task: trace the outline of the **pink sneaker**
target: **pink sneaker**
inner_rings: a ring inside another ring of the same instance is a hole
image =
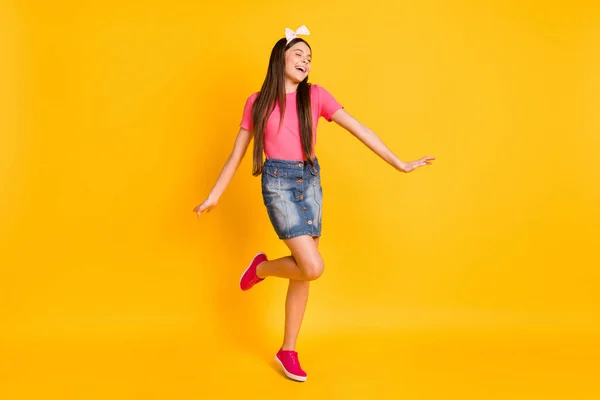
[[[277,362],[281,365],[287,377],[293,380],[303,382],[307,380],[307,375],[302,369],[299,362],[298,357],[298,353],[294,351],[288,351],[280,349],[275,358]]]
[[[240,286],[241,290],[246,291],[252,288],[256,284],[260,282],[265,279],[257,276],[256,272],[257,266],[263,262],[267,261],[267,256],[262,252],[255,255],[250,264],[246,269],[241,276],[240,281]]]

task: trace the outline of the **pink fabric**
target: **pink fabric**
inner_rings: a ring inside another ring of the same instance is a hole
[[[299,124],[296,106],[296,92],[286,94],[286,104],[283,124],[279,130],[280,117],[279,112],[279,105],[277,105],[267,121],[265,129],[264,151],[267,158],[297,161],[304,160],[299,130]],[[327,90],[320,86],[311,84],[311,99],[313,126],[313,148],[316,148],[316,136],[318,121],[321,116],[330,122],[331,116],[339,109],[343,108]],[[258,93],[254,93],[247,100],[245,105],[242,120],[239,126],[251,132],[253,128],[252,117],[252,107]]]
[[[290,378],[299,381],[306,381],[307,377],[307,373],[302,369],[298,357],[298,353],[295,351],[288,351],[280,349],[276,355],[276,359],[283,368],[285,374]]]
[[[257,274],[257,267],[262,263],[268,260],[266,255],[263,252],[256,254],[250,264],[243,273],[240,279],[240,288],[244,291],[248,290],[258,283],[264,280],[264,278],[260,278]]]

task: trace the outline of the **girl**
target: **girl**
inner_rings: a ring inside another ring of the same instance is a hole
[[[308,83],[312,54],[310,45],[297,35],[310,33],[304,25],[295,32],[286,28],[286,37],[279,40],[272,49],[266,77],[260,91],[251,95],[246,102],[240,127],[233,149],[208,197],[193,210],[199,218],[202,213],[213,209],[237,170],[253,138],[253,176],[261,175],[263,200],[271,223],[277,235],[289,248],[292,255],[271,260],[263,253],[257,253],[241,276],[240,290],[248,290],[268,277],[279,277],[289,280],[285,309],[285,326],[283,343],[275,357],[288,377],[297,381],[306,381],[307,375],[300,366],[295,346],[309,295],[309,282],[318,278],[324,271],[324,262],[318,250],[322,216],[322,191],[320,179],[321,168],[315,154],[316,130],[319,117],[335,122],[355,136],[370,149],[398,171],[407,172],[432,163],[435,157],[427,156],[415,161],[403,162],[369,129],[350,115],[323,86]],[[263,163],[263,152],[267,159]]]

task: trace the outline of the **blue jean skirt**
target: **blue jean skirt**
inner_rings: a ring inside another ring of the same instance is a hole
[[[315,157],[313,168],[308,161],[298,161],[282,160],[267,158],[264,164],[262,176],[262,196],[272,225],[280,240],[288,239],[304,235],[315,237],[321,236],[322,206],[322,191],[320,175],[320,165]]]

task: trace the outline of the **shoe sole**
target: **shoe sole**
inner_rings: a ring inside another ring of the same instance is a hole
[[[287,371],[283,364],[276,355],[275,358],[275,359],[282,368],[286,376],[291,379],[297,381],[301,382],[305,382],[307,379],[307,377],[298,376],[290,373]]]
[[[241,283],[242,279],[248,270],[252,265],[252,264],[256,258],[258,256],[262,254],[267,255],[263,252],[258,252],[252,257],[251,261],[247,267],[243,272],[240,277],[239,283],[239,287],[241,290],[245,290],[241,288]],[[248,290],[250,289],[245,289]]]

